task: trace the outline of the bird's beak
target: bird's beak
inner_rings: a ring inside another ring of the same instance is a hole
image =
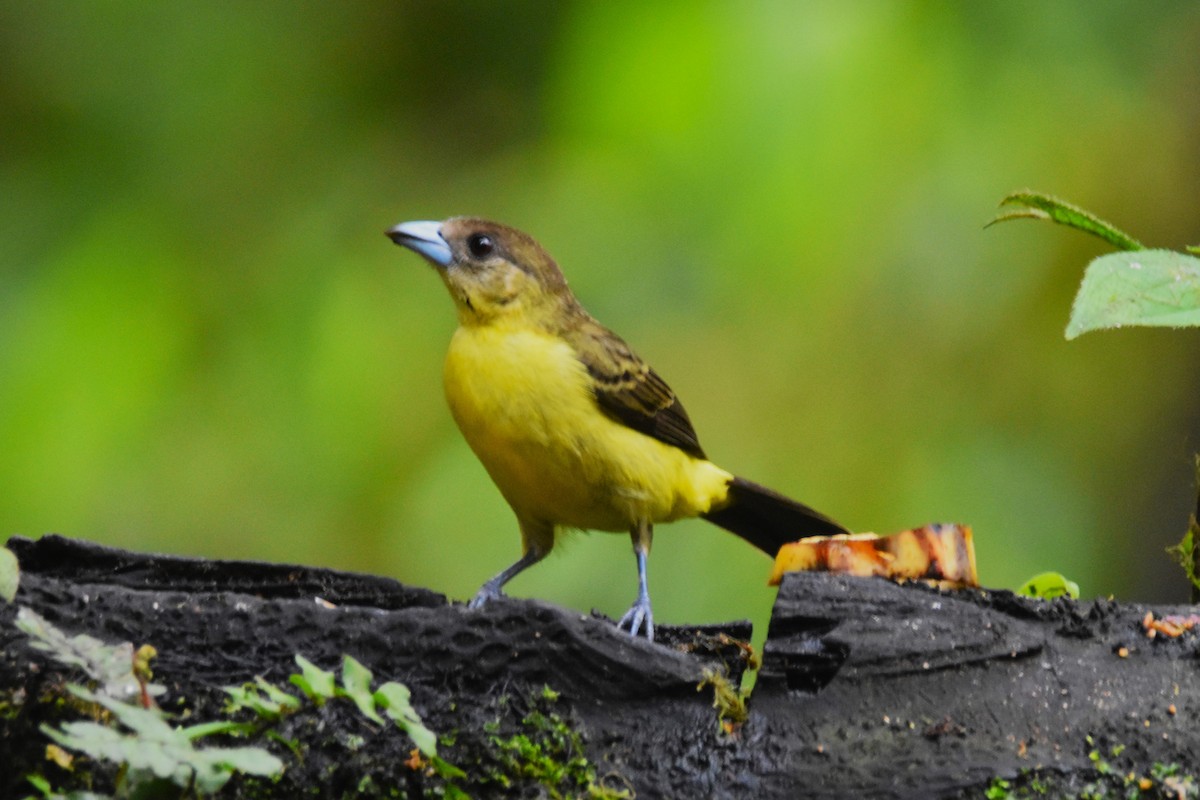
[[[395,243],[410,249],[422,256],[436,266],[447,267],[452,263],[453,256],[447,243],[440,233],[441,222],[433,221],[412,221],[399,224],[384,232]]]

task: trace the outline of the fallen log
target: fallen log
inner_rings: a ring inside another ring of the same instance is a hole
[[[734,690],[747,664],[748,625],[662,627],[656,644],[628,637],[605,619],[530,600],[504,600],[474,612],[437,594],[384,578],[305,567],[137,554],[52,536],[9,541],[22,566],[17,601],[0,612],[0,797],[31,795],[23,776],[38,773],[57,786],[77,786],[81,776],[47,761],[43,727],[80,713],[62,700],[64,684],[80,676],[33,649],[13,623],[17,606],[29,607],[66,632],[155,646],[154,679],[168,687],[161,706],[181,720],[210,720],[224,715],[225,687],[261,677],[286,689],[297,652],[329,671],[350,654],[381,680],[403,681],[424,724],[444,737],[438,754],[466,775],[446,780],[415,755],[411,740],[363,719],[350,704],[327,703],[281,721],[269,746],[288,766],[280,780],[238,778],[221,791],[223,796],[440,796],[460,790],[473,797],[544,796],[913,798],[978,797],[991,788],[1075,796],[1092,788],[1196,793],[1200,727],[1190,722],[1200,704],[1200,664],[1194,631],[1150,637],[1145,616],[1189,615],[1192,609],[1093,601],[1039,601],[993,591],[946,591],[877,579],[800,572],[785,575],[773,613],[758,679],[742,719]],[[110,792],[114,771],[94,764],[93,787]]]

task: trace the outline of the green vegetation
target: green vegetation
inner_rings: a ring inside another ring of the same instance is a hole
[[[1094,235],[1125,252],[1098,257],[1089,264],[1075,300],[1066,335],[1069,340],[1087,331],[1131,325],[1154,327],[1200,327],[1200,259],[1191,254],[1200,254],[1200,246],[1187,246],[1186,253],[1167,250],[1146,250],[1138,240],[1084,209],[1052,196],[1025,190],[1006,195],[1000,205],[1019,207],[999,213],[988,225],[1015,219],[1047,220]],[[1190,517],[1188,528],[1180,542],[1168,548],[1168,552],[1183,568],[1193,588],[1193,600],[1200,598],[1200,557],[1195,544],[1200,528],[1200,459],[1198,455],[1196,463],[1197,512]],[[1022,593],[1042,596],[1034,582],[1046,579],[1047,575],[1040,575],[1021,588]],[[1057,590],[1052,578],[1046,585],[1052,591]],[[1076,585],[1073,596],[1079,596]]]
[[[77,754],[117,767],[113,798],[215,794],[236,774],[277,777],[285,767],[281,761],[263,748],[243,746],[229,747],[200,742],[234,732],[237,726],[223,721],[182,726],[173,725],[152,698],[166,693],[164,686],[150,682],[147,663],[152,653],[142,649],[136,654],[131,644],[109,645],[87,635],[68,636],[30,609],[19,608],[16,625],[29,637],[31,645],[64,665],[80,669],[89,678],[90,686],[67,684],[66,689],[78,702],[79,709],[98,721],[68,721],[56,727],[43,727],[43,733],[61,749],[55,751],[60,763],[73,767]],[[89,790],[57,793],[43,776],[33,775],[30,782],[47,798],[65,798],[102,797]]]
[[[304,757],[298,745],[284,738],[272,727],[288,715],[301,712],[304,700],[260,678],[241,686],[226,687],[228,718],[184,726],[176,725],[154,699],[165,694],[165,687],[151,681],[148,664],[154,650],[144,647],[135,651],[131,644],[110,645],[85,634],[69,636],[26,607],[18,610],[17,625],[30,639],[30,644],[64,665],[82,670],[90,685],[67,684],[66,689],[80,711],[94,720],[65,722],[55,727],[43,726],[43,732],[54,743],[53,758],[89,784],[87,789],[59,792],[41,775],[30,775],[29,782],[49,800],[105,797],[90,790],[93,776],[75,767],[79,755],[116,767],[113,797],[204,796],[217,792],[236,774],[278,779],[285,767],[285,763],[260,745],[230,746],[213,745],[210,739],[234,737],[247,741],[275,741],[287,746],[296,758]],[[466,797],[454,782],[466,774],[437,756],[437,738],[423,723],[409,702],[410,692],[403,684],[388,681],[372,691],[372,673],[354,658],[344,656],[341,681],[297,654],[296,662],[302,671],[289,678],[314,707],[336,699],[350,700],[364,718],[382,726],[387,718],[407,734],[426,762],[414,761],[414,769],[426,766],[443,781],[443,796]],[[232,718],[243,713],[251,715],[249,723]]]
[[[450,775],[454,768],[437,758],[436,735],[424,726],[410,702],[411,693],[407,687],[397,682],[387,682],[373,691],[370,687],[373,677],[371,671],[349,655],[343,656],[341,685],[333,673],[321,669],[299,654],[294,658],[302,673],[290,675],[289,681],[312,703],[319,706],[332,699],[343,698],[352,701],[364,718],[383,726],[385,716],[407,733],[422,754],[432,759]],[[299,698],[259,677],[254,682],[224,688],[230,699],[226,710],[232,714],[243,711],[250,711],[260,722],[273,723],[301,709],[302,704]]]
[[[1168,554],[1181,566],[1192,586],[1192,602],[1200,602],[1200,500],[1200,454],[1195,459],[1195,487],[1197,495],[1196,509],[1190,517],[1188,527],[1181,541],[1167,549]]]
[[[1145,246],[1124,232],[1090,212],[1056,197],[1028,190],[1012,192],[1000,201],[1000,206],[1018,206],[1000,213],[985,227],[1001,222],[1017,219],[1046,220],[1089,233],[1107,242],[1119,250],[1142,250]]]
[[[713,707],[718,711],[718,724],[723,733],[734,733],[748,718],[747,699],[750,693],[748,688],[733,685],[724,672],[711,669],[706,669],[704,678],[697,687],[697,692],[709,687],[714,691]]]
[[[1200,574],[1197,569],[1198,558],[1197,539],[1200,534],[1194,516],[1180,542],[1167,548],[1168,555],[1183,569],[1186,576],[1195,591],[1200,591]]]
[[[1125,746],[1119,744],[1101,748],[1089,735],[1085,740],[1092,771],[1091,776],[1064,778],[1056,771],[1025,770],[1012,779],[994,778],[983,793],[986,800],[1037,800],[1041,798],[1055,798],[1059,800],[1154,800],[1158,798],[1171,798],[1175,800],[1195,800],[1200,797],[1200,779],[1179,764],[1155,761],[1148,764],[1140,764],[1128,757]]]
[[[598,778],[595,768],[584,754],[581,737],[553,708],[559,694],[545,686],[541,695],[530,700],[530,710],[522,718],[520,731],[507,735],[500,734],[500,720],[488,726],[487,733],[492,749],[488,764],[480,764],[484,785],[491,784],[507,789],[519,781],[531,781],[539,785],[552,800],[616,800],[633,797],[632,788],[622,784],[621,776],[611,775]]]
[[[1063,596],[1075,599],[1079,598],[1079,585],[1057,572],[1045,572],[1032,577],[1017,589],[1016,593],[1047,600]]]
[[[344,655],[340,675],[320,668],[301,655],[294,657],[299,670],[289,677],[290,690],[260,678],[237,686],[226,686],[223,714],[209,721],[178,724],[191,711],[171,713],[158,704],[167,688],[153,681],[149,666],[153,648],[107,644],[86,634],[68,635],[31,610],[20,607],[16,624],[32,645],[62,665],[80,670],[88,685],[66,684],[60,693],[22,701],[54,704],[65,721],[45,726],[47,770],[26,776],[43,800],[118,800],[155,797],[201,797],[216,794],[232,780],[264,782],[244,787],[252,796],[276,796],[272,787],[289,767],[302,766],[314,742],[310,734],[317,731],[325,757],[341,748],[349,756],[365,746],[361,735],[333,724],[338,718],[320,714],[328,704],[341,704],[378,729],[400,728],[415,746],[402,767],[418,776],[417,796],[465,800],[473,786],[487,796],[492,789],[535,786],[555,800],[617,800],[634,795],[624,779],[615,772],[600,776],[585,754],[581,734],[555,709],[560,695],[548,686],[529,699],[503,695],[497,699],[497,716],[486,730],[435,736],[411,706],[409,688],[394,681],[375,686],[372,673],[359,661]],[[408,797],[413,789],[386,785],[375,775],[364,771],[353,794],[363,797]],[[477,754],[470,773],[439,757],[439,745],[461,750],[458,739],[470,739],[469,752]],[[176,705],[189,706],[188,698],[177,698]]]
[[[1187,247],[1187,253],[1165,250],[1148,250],[1137,240],[1087,211],[1051,196],[1028,191],[1009,194],[1000,205],[1019,205],[1020,209],[1002,212],[990,224],[1015,219],[1044,219],[1089,233],[1124,251],[1099,257],[1089,264],[1074,303],[1065,337],[1072,339],[1088,331],[1134,325],[1160,327],[1200,327],[1200,259],[1189,253],[1200,253],[1200,247]]]

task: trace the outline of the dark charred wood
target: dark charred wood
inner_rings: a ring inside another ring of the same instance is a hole
[[[780,588],[748,720],[728,734],[719,727],[711,689],[696,688],[714,670],[740,680],[749,624],[661,628],[655,644],[629,638],[606,619],[527,600],[502,600],[478,611],[385,578],[304,567],[136,554],[52,536],[35,541],[11,539],[24,571],[16,604],[0,607],[0,692],[26,699],[18,712],[0,716],[0,798],[30,794],[20,776],[46,768],[39,724],[56,719],[31,700],[78,676],[30,648],[12,624],[16,605],[28,606],[69,632],[156,646],[155,677],[171,691],[163,708],[183,708],[197,720],[221,714],[222,687],[261,677],[284,683],[298,653],[331,670],[349,653],[372,670],[377,679],[407,683],[415,707],[432,730],[456,735],[442,756],[467,768],[472,796],[542,796],[536,784],[492,785],[470,770],[488,762],[489,731],[513,731],[545,685],[559,694],[554,708],[582,737],[587,755],[610,787],[632,786],[637,797],[880,798],[976,797],[997,779],[1081,789],[1093,781],[1148,774],[1156,762],[1196,773],[1200,750],[1200,727],[1190,723],[1200,705],[1200,672],[1195,635],[1148,638],[1143,615],[1189,614],[1190,608],[1156,608],[1111,602],[1033,601],[1004,592],[957,591],[824,574],[788,574]],[[370,744],[350,758],[343,747],[314,735],[320,727],[363,722],[332,708],[313,730],[289,730],[307,751],[277,785],[255,785],[257,795],[351,797],[365,774],[407,796],[422,796],[422,778],[406,765],[412,743],[363,727]],[[222,796],[237,796],[237,781]]]

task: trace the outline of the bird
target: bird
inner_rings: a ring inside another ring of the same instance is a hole
[[[422,256],[438,273],[452,298],[458,321],[445,358],[443,380],[446,399],[456,424],[517,518],[523,551],[519,559],[484,583],[467,605],[477,609],[502,596],[505,583],[546,557],[563,531],[575,529],[630,533],[637,569],[637,598],[616,625],[630,634],[654,640],[654,622],[647,580],[647,565],[654,525],[697,516],[734,533],[774,558],[783,544],[808,536],[849,533],[845,527],[816,510],[721,468],[707,458],[683,404],[665,381],[619,336],[592,317],[574,296],[558,264],[532,237],[510,226],[480,218],[459,216],[440,221],[422,220],[399,223],[384,232],[393,242]]]

